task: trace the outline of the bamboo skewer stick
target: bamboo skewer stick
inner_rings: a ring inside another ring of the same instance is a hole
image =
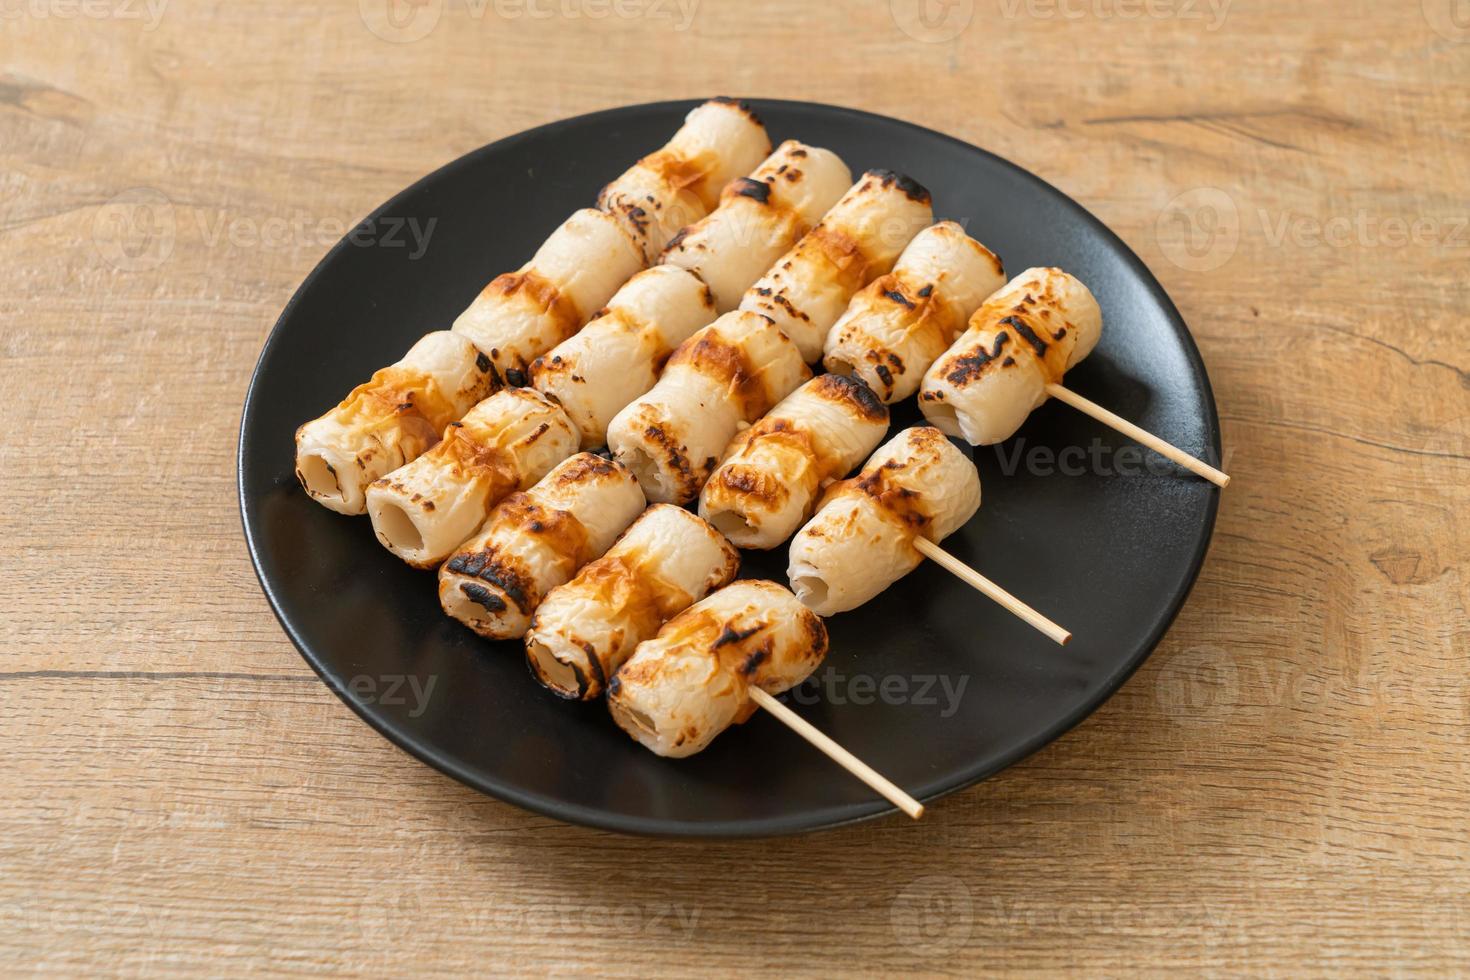
[[[1055,383],[1049,383],[1044,387],[1047,394],[1063,402],[1124,434],[1223,489],[1230,483],[1230,477],[1218,469],[1192,456],[1101,406]]]
[[[924,811],[923,805],[802,718],[784,704],[765,691],[753,685],[747,691],[757,705],[773,715],[815,747],[915,820],[919,819]]]
[[[936,544],[920,536],[914,536],[913,545],[922,554],[999,604],[1060,645],[1066,645],[1071,638],[1072,634],[1019,599],[953,556]]]

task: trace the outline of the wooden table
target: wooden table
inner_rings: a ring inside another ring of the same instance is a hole
[[[1470,968],[1467,556],[1470,552],[1470,334],[1466,321],[1470,26],[1462,1],[940,0],[837,4],[642,0],[391,0],[314,4],[121,0],[15,0],[0,5],[0,343],[4,425],[0,445],[0,717],[10,789],[0,807],[0,954],[5,972],[451,971],[615,974],[1096,972],[1436,972]],[[344,229],[408,182],[482,143],[545,121],[616,104],[721,92],[836,102],[906,118],[998,151],[1057,184],[1117,230],[1161,278],[1191,325],[1212,374],[1233,478],[1199,587],[1159,651],[1116,697],[1067,737],[993,780],[940,802],[918,826],[901,818],[798,839],[715,844],[629,839],[562,825],[479,796],[402,754],[364,725],[308,671],[270,614],[247,560],[236,512],[233,457],[242,393],[263,340],[292,291]]]

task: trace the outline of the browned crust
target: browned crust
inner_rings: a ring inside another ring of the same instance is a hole
[[[707,473],[688,457],[686,446],[666,429],[662,421],[651,407],[645,404],[639,407],[634,420],[636,424],[635,431],[641,432],[644,442],[641,448],[658,458],[662,471],[672,477],[677,486],[680,499],[692,499],[691,493],[696,493]]]
[[[609,554],[585,565],[572,581],[580,594],[616,615],[612,617],[619,625],[597,644],[584,647],[590,661],[595,661],[595,670],[605,677],[610,676],[638,643],[655,635],[663,621],[674,613],[664,611],[675,602],[679,609],[688,604],[688,597],[671,596],[665,583],[647,573],[643,563],[635,557]],[[592,697],[601,690],[601,684],[588,681],[582,696]]]
[[[852,415],[865,422],[888,424],[889,410],[873,390],[860,379],[830,373],[819,376],[812,384],[812,394],[825,400],[846,406]]]
[[[490,488],[491,500],[496,499],[517,489],[520,477],[518,465],[513,454],[498,446],[486,446],[480,443],[461,421],[454,421],[446,427],[443,439],[429,452],[435,465],[444,467],[457,478],[484,481]],[[390,474],[377,482],[398,492],[406,492],[406,488]]]
[[[895,187],[913,201],[926,204],[931,203],[932,197],[927,188],[905,175],[894,171],[882,169],[871,169],[865,172],[863,185],[858,188],[859,193],[873,189],[874,185],[886,188]]]
[[[574,334],[583,322],[583,314],[569,297],[565,296],[555,283],[533,270],[501,274],[490,282],[481,293],[481,299],[492,300],[498,297],[510,298],[518,294],[523,295],[551,319],[561,340]],[[526,364],[517,364],[519,370],[526,370]]]
[[[909,438],[913,440],[912,451],[907,460],[890,460],[877,467],[867,467],[853,478],[833,485],[824,499],[840,494],[857,494],[871,499],[879,511],[910,533],[927,534],[933,520],[927,501],[921,493],[900,485],[894,477],[918,459],[936,457],[945,449],[939,443],[948,441],[943,433],[933,426],[923,425],[909,429]]]
[[[496,590],[494,595],[510,601],[525,614],[531,614],[543,599],[539,581],[527,568],[521,556],[503,549],[497,542],[518,535],[541,539],[560,566],[563,577],[567,577],[590,556],[587,530],[570,512],[539,504],[529,493],[519,492],[510,495],[495,508],[488,532],[479,539],[486,543],[481,547],[460,549],[444,564],[440,579],[452,580],[459,576],[480,580]],[[469,583],[461,583],[461,589],[474,601],[482,601],[468,591]]]
[[[762,511],[775,512],[784,506],[798,480],[808,495],[814,495],[827,468],[819,458],[808,434],[786,419],[766,417],[738,436],[725,465],[718,468],[706,490],[708,504],[718,509],[736,501],[744,503],[740,510],[752,510],[749,503],[758,502]],[[773,445],[779,455],[811,460],[811,467],[788,466],[780,473],[771,472],[770,468],[744,462],[745,452],[760,443]]]
[[[841,229],[826,223],[820,223],[801,239],[798,248],[808,256],[825,263],[832,269],[832,283],[842,287],[853,294],[869,280],[872,269],[871,261],[856,238]],[[781,302],[786,297],[778,295],[774,301]]]
[[[1017,302],[986,303],[970,318],[970,329],[992,329],[988,350],[979,340],[969,346],[966,353],[948,360],[945,364],[944,379],[959,388],[971,384],[988,372],[997,361],[1008,367],[1016,357],[1028,357],[1038,362],[1047,381],[1059,384],[1065,371],[1067,356],[1075,339],[1076,327],[1060,313],[1060,301],[1049,277],[1042,283],[1032,285]]]
[[[762,686],[768,679],[768,670],[776,655],[776,612],[758,609],[754,614],[723,618],[706,609],[690,609],[666,622],[657,635],[670,649],[680,648],[710,657],[718,663],[718,669],[710,681],[709,694],[722,694],[732,686],[738,686],[743,704],[732,721],[737,724],[747,719],[755,709],[746,692],[749,685]],[[829,639],[823,620],[808,610],[802,609],[796,613],[800,636],[786,646],[783,662],[820,662],[828,652]],[[622,667],[611,683],[614,693],[625,684],[632,683],[645,687],[656,687],[668,661],[663,658],[652,658]],[[673,738],[675,746],[698,737],[700,732],[682,731]]]
[[[743,419],[752,422],[772,406],[771,395],[765,380],[752,366],[740,347],[730,343],[716,331],[703,330],[679,346],[668,359],[668,367],[683,364],[705,377],[717,380],[726,386],[728,397],[735,402]]]
[[[395,419],[422,418],[436,433],[458,416],[455,405],[440,388],[432,375],[409,368],[395,365],[378,370],[369,381],[352,390],[335,411],[338,420],[348,426],[371,425]]]

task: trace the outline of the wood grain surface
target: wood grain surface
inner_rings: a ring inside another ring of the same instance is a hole
[[[0,968],[6,973],[442,972],[613,975],[1099,973],[1371,974],[1470,971],[1467,555],[1470,551],[1470,338],[1465,312],[1470,250],[1470,8],[1454,0],[902,0],[844,3],[689,0],[369,0],[304,4],[250,0],[0,0],[0,650],[0,727],[10,788],[0,806]],[[1053,181],[1115,228],[1159,276],[1192,326],[1215,385],[1233,479],[1199,586],[1160,650],[1114,699],[1059,742],[990,781],[939,802],[919,825],[899,818],[803,838],[743,843],[659,842],[568,827],[482,797],[405,756],[360,722],[304,665],[272,617],[248,563],[236,508],[233,459],[243,391],[264,338],[295,287],[345,229],[416,177],[486,142],[546,121],[617,104],[719,93],[835,102],[909,119],[994,150]]]

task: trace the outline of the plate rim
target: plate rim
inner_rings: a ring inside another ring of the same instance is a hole
[[[467,152],[421,176],[365,215],[323,255],[286,302],[265,340],[250,375],[241,411],[235,458],[238,512],[251,566],[275,618],[297,650],[323,684],[372,729],[408,755],[477,792],[542,816],[595,829],[655,838],[750,839],[803,834],[840,828],[902,814],[881,797],[861,804],[833,804],[831,808],[769,817],[692,823],[674,818],[632,816],[546,797],[470,771],[425,742],[388,725],[336,684],[282,611],[281,602],[263,570],[259,544],[251,528],[245,479],[246,435],[264,366],[296,305],[345,248],[356,228],[389,212],[403,198],[482,157],[534,136],[598,120],[650,111],[687,111],[708,99],[684,98],[616,106],[551,121],[497,139]],[[996,153],[950,135],[907,120],[851,107],[801,100],[740,97],[759,114],[763,105],[811,110],[899,126],[979,154],[1047,192],[1102,236],[1163,311],[1181,340],[1181,347],[1201,385],[1208,444],[1220,459],[1222,443],[1218,409],[1207,368],[1189,327],[1158,278],[1123,239],[1077,200],[1038,175]],[[1172,594],[1162,617],[1137,652],[1071,712],[989,764],[964,771],[944,785],[920,798],[926,805],[987,780],[1066,735],[1110,699],[1154,653],[1196,586],[1213,540],[1222,491],[1211,486],[1201,536],[1187,574]]]

